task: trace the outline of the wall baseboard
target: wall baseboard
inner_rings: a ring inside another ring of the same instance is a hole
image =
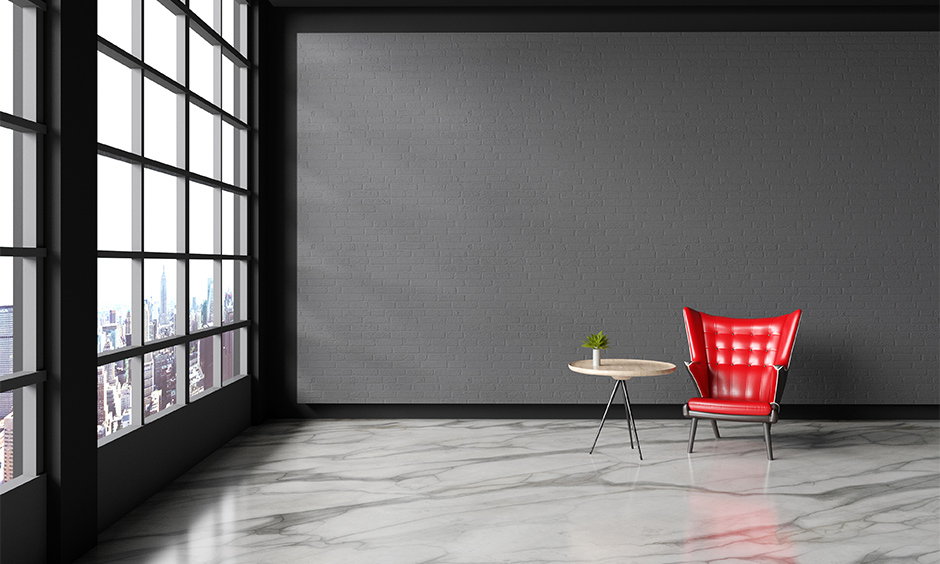
[[[498,419],[599,419],[604,411],[604,404],[305,404],[312,413],[311,418],[324,419]],[[781,419],[802,420],[933,420],[940,419],[940,405],[884,405],[862,404],[858,405],[794,404],[781,406]],[[638,419],[682,419],[682,404],[633,404],[634,417]],[[607,417],[621,420],[625,417],[621,403]]]

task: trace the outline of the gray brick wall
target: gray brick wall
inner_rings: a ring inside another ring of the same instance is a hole
[[[565,363],[590,356],[579,339],[600,329],[611,336],[613,356],[680,361],[689,358],[680,309],[685,306],[728,316],[759,317],[804,310],[785,403],[938,404],[938,44],[937,33],[543,33],[539,34],[299,34],[298,39],[298,401],[302,403],[596,403],[606,401],[610,383],[571,373]],[[690,398],[694,387],[683,371],[631,382],[631,398],[638,403],[680,403]]]

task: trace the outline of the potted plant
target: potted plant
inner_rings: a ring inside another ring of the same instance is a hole
[[[600,365],[600,350],[609,348],[608,337],[600,331],[596,334],[592,334],[582,342],[582,347],[593,349],[593,368],[598,369]]]

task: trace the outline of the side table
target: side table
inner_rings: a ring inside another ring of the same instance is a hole
[[[593,444],[588,454],[592,454],[607,416],[610,407],[618,388],[622,389],[627,417],[628,430],[630,434],[631,448],[633,448],[634,436],[640,460],[643,459],[635,422],[625,381],[635,377],[648,377],[668,374],[676,370],[676,366],[671,363],[658,361],[631,359],[601,359],[599,368],[593,368],[593,359],[586,359],[573,362],[568,364],[569,369],[575,372],[595,376],[606,376],[614,379],[614,385]]]

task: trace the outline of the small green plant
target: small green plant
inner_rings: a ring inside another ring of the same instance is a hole
[[[582,347],[594,349],[609,349],[608,336],[604,335],[602,331],[600,331],[596,334],[592,334],[582,342]]]

